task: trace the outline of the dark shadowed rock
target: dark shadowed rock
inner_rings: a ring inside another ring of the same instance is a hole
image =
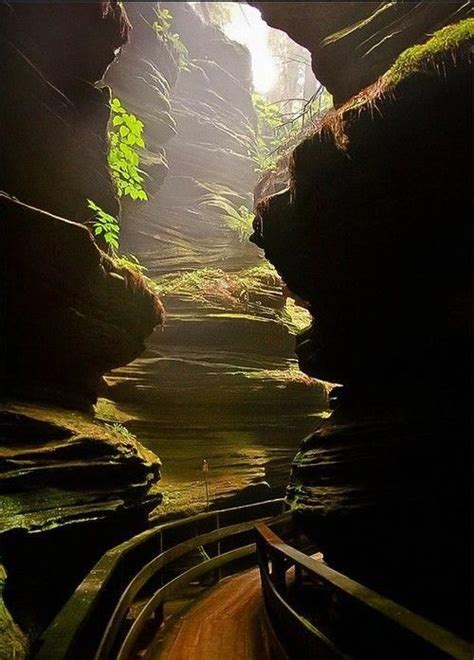
[[[97,248],[89,231],[84,227],[17,202],[5,195],[0,195],[2,289],[4,297],[2,307],[2,391],[7,394],[85,407],[95,402],[102,375],[110,369],[129,362],[142,352],[145,339],[161,320],[162,310],[160,302],[133,273],[115,266],[112,260]]]
[[[0,660],[10,660],[15,657],[18,660],[24,660],[27,655],[28,643],[25,636],[13,620],[3,600],[3,592],[7,575],[4,567],[0,564],[0,656]]]
[[[2,146],[0,189],[8,192],[24,202],[76,221],[82,222],[92,215],[86,206],[88,198],[113,215],[118,215],[119,207],[107,162],[108,148],[107,127],[110,114],[110,89],[96,86],[122,45],[127,41],[128,23],[120,4],[114,0],[110,2],[70,3],[17,3],[1,2],[0,7],[0,42],[2,66],[1,87],[2,99],[0,139]]]
[[[425,42],[434,31],[448,24],[467,16],[470,10],[468,2],[387,2],[383,3],[365,2],[298,2],[296,6],[291,2],[249,2],[260,10],[264,19],[270,26],[284,31],[295,41],[309,50],[312,55],[312,66],[316,77],[332,94],[336,105],[340,104],[374,81],[387,70],[401,52],[413,44]]]
[[[293,291],[309,302],[315,321],[298,340],[299,363],[306,373],[345,385],[336,402],[336,411],[327,425],[304,440],[294,463],[288,494],[302,528],[317,542],[328,563],[467,638],[470,634],[469,605],[469,449],[470,437],[471,273],[470,144],[472,19],[437,32],[427,46],[405,53],[381,79],[325,118],[313,134],[295,149],[290,166],[291,188],[259,204],[254,237]]]
[[[470,343],[469,290],[470,285],[469,146],[470,85],[469,46],[467,42],[453,57],[448,53],[440,56],[439,63],[420,65],[394,86],[385,79],[324,120],[319,128],[294,151],[290,169],[291,187],[258,206],[254,238],[294,292],[311,303],[311,310],[316,319],[312,329],[301,337],[298,348],[301,366],[306,373],[331,381],[377,389],[382,378],[385,389],[409,377],[427,385],[435,376],[437,380],[465,379],[469,367],[462,358]]]
[[[2,110],[0,137],[2,148],[0,189],[9,192],[0,194],[1,349],[0,354],[1,396],[21,399],[23,403],[3,405],[0,414],[0,558],[9,572],[4,594],[6,606],[31,640],[43,629],[88,570],[108,547],[145,528],[149,511],[162,500],[155,487],[159,477],[159,460],[122,429],[106,429],[79,413],[31,405],[31,400],[52,402],[59,406],[88,409],[96,400],[105,371],[133,360],[144,349],[144,340],[162,319],[162,305],[139,274],[121,266],[98,249],[89,230],[82,224],[93,219],[87,208],[88,197],[110,214],[119,215],[119,205],[108,165],[108,132],[110,90],[97,85],[127,38],[129,26],[120,2],[113,0],[82,3],[0,3],[0,39]],[[0,652],[20,659],[24,641],[0,601]]]

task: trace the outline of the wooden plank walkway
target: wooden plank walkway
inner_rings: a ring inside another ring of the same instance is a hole
[[[209,590],[191,606],[165,635],[164,639],[151,657],[155,660],[283,660],[284,656],[276,650],[266,622],[260,586],[260,576],[257,568],[224,580]]]

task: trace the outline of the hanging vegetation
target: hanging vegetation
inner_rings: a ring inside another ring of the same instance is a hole
[[[178,33],[172,32],[171,27],[173,18],[171,12],[166,8],[155,10],[156,20],[153,24],[153,28],[158,36],[168,45],[169,45],[174,54],[174,58],[179,69],[182,70],[189,71],[190,60],[188,50],[182,41],[180,36]]]
[[[101,236],[107,245],[114,250],[118,249],[119,245],[119,240],[120,226],[117,218],[107,213],[91,200],[87,199],[88,208],[95,212],[95,221],[93,224],[93,232],[95,236]]]
[[[117,187],[117,193],[119,197],[127,196],[134,200],[148,201],[148,196],[143,186],[144,178],[139,168],[140,162],[140,154],[139,150],[145,147],[143,135],[144,123],[125,109],[118,98],[114,98],[110,104],[112,115],[111,129],[109,133],[109,142],[110,146],[108,158],[109,167]],[[103,239],[121,265],[135,271],[142,273],[145,269],[133,255],[116,256],[116,252],[119,248],[120,226],[118,218],[106,212],[91,199],[87,199],[88,208],[94,211],[95,217],[92,227],[94,235]]]
[[[140,160],[140,154],[139,149],[145,147],[143,136],[144,124],[136,116],[125,109],[118,98],[114,98],[111,103],[112,116],[112,128],[109,133],[110,145],[108,160],[111,171],[117,186],[118,196],[128,196],[135,200],[147,200],[148,196],[143,186],[144,178],[139,168]]]
[[[313,125],[313,119],[318,117],[329,109],[332,105],[331,97],[324,88],[320,87],[318,91],[307,101],[302,100],[304,104],[299,112],[285,112],[285,106],[294,100],[290,99],[274,102],[268,102],[261,94],[253,93],[252,99],[257,118],[257,126],[252,135],[252,143],[248,153],[253,162],[257,173],[261,173],[275,171],[280,158],[301,138],[303,132]]]

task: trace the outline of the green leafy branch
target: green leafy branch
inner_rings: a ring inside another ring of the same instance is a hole
[[[117,218],[107,213],[93,201],[89,199],[87,200],[88,208],[95,212],[95,220],[92,225],[93,234],[97,237],[101,237],[110,249],[115,265],[119,268],[125,268],[135,273],[142,275],[147,271],[147,268],[141,264],[137,257],[132,254],[118,255],[117,251],[119,248],[120,224]]]
[[[143,186],[144,178],[139,168],[140,160],[139,149],[145,147],[143,136],[144,124],[136,116],[125,109],[118,98],[114,98],[111,103],[112,117],[112,129],[109,133],[110,144],[108,162],[116,184],[119,197],[128,196],[135,200],[147,200],[148,196]]]
[[[88,208],[94,211],[96,219],[92,226],[93,232],[95,236],[101,236],[107,245],[113,250],[117,250],[119,246],[119,242],[120,226],[117,218],[107,213],[91,200],[87,199]]]

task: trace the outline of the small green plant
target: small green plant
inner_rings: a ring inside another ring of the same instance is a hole
[[[134,114],[127,112],[117,97],[111,101],[112,119],[112,129],[109,133],[110,146],[108,160],[109,166],[117,186],[118,196],[128,196],[135,200],[147,200],[148,196],[143,186],[144,178],[139,168],[140,160],[139,149],[144,148],[145,144],[143,137],[144,124]]]
[[[130,441],[136,441],[136,436],[129,431],[126,427],[119,423],[115,422],[110,424],[106,422],[105,427],[113,433],[120,436],[120,437]]]
[[[170,45],[176,56],[175,60],[178,67],[181,70],[189,71],[190,58],[188,50],[182,41],[179,34],[171,31],[173,17],[171,13],[168,9],[164,8],[162,9],[155,10],[156,20],[153,24],[153,28],[158,36],[167,44]]]
[[[125,254],[123,255],[114,255],[114,264],[119,268],[125,268],[130,271],[142,274],[146,273],[148,269],[142,264],[140,262],[136,256],[132,254]]]
[[[223,194],[215,193],[210,193],[203,198],[202,205],[210,209],[217,210],[223,217],[227,225],[238,234],[240,241],[244,242],[249,238],[253,230],[253,226],[254,214],[243,204],[238,207]]]
[[[164,39],[169,34],[171,30],[172,19],[173,19],[171,12],[167,8],[155,9],[156,20],[153,24],[153,27],[157,33],[163,36]]]
[[[97,236],[102,236],[106,244],[113,250],[117,250],[119,246],[119,242],[120,226],[117,218],[103,211],[96,203],[89,199],[87,199],[88,208],[94,211],[96,219],[92,226],[94,235]]]

